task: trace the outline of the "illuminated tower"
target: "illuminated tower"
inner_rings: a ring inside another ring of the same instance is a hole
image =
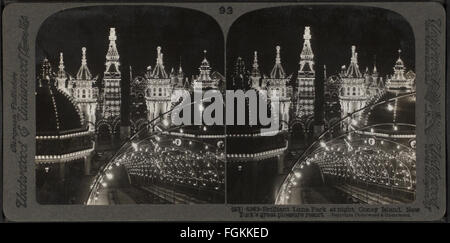
[[[289,111],[291,102],[290,95],[290,90],[287,84],[290,79],[286,74],[281,64],[281,60],[280,51],[281,50],[280,46],[276,46],[276,53],[275,64],[270,74],[270,78],[264,78],[263,82],[267,88],[268,98],[273,100],[274,96],[278,96],[280,104],[280,122],[283,130],[288,129],[289,117]]]
[[[171,99],[172,91],[173,87],[171,83],[171,79],[165,70],[163,60],[163,53],[161,52],[162,48],[158,46],[157,49],[157,56],[155,68],[153,70],[149,67],[147,72],[146,79],[146,87],[145,98],[147,107],[148,115],[148,120],[150,121],[158,117],[169,110],[171,105]]]
[[[119,69],[120,65],[119,58],[119,54],[116,45],[116,35],[115,28],[110,28],[109,42],[110,40],[108,51],[106,55],[106,62],[105,64],[106,68],[104,74],[104,96],[103,109],[102,114],[103,118],[116,117],[120,116],[121,96],[121,74]]]
[[[84,118],[84,121],[88,123],[90,132],[91,131],[95,130],[96,112],[97,103],[98,89],[94,85],[95,81],[92,77],[87,65],[86,50],[85,46],[82,49],[82,55],[81,66],[78,71],[75,80],[71,81],[73,89],[73,97],[78,107]]]
[[[218,89],[219,87],[219,80],[211,77],[211,67],[209,62],[206,57],[207,50],[204,50],[204,57],[199,68],[199,74],[193,81],[193,87],[195,90],[211,88],[212,89]]]
[[[310,27],[306,26],[305,28],[303,37],[304,41],[302,51],[300,55],[300,66],[298,71],[297,84],[297,92],[296,117],[302,117],[314,114],[314,108],[315,90],[314,83],[315,79],[314,60],[314,55],[312,50],[310,41],[311,39]]]
[[[355,45],[351,47],[352,52],[351,61],[347,70],[344,65],[342,68],[341,75],[341,86],[339,96],[341,108],[341,118],[360,109],[365,106],[368,98],[364,76],[361,73],[359,69],[356,49]],[[359,117],[353,117],[356,119]]]
[[[69,78],[68,74],[66,73],[63,58],[63,54],[61,51],[60,56],[59,69],[56,76],[56,87],[60,90],[69,95],[70,95],[70,92],[68,88],[67,81]]]
[[[405,73],[406,69],[403,61],[401,58],[401,50],[398,50],[399,56],[397,60],[393,69],[394,73],[387,81],[386,86],[389,90],[394,91],[399,91],[410,92],[414,89],[413,86],[415,75],[411,76],[411,74],[405,75]]]

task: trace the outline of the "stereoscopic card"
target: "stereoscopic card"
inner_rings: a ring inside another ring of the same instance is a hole
[[[8,3],[3,10],[3,209],[6,220],[15,221],[379,221],[435,221],[443,218],[446,208],[446,160],[445,117],[446,32],[445,9],[437,2],[350,2],[346,3],[274,2],[180,2],[123,3],[119,2]]]

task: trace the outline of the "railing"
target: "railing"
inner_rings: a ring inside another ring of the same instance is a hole
[[[411,92],[371,104],[365,106],[357,110],[352,113],[348,114],[329,126],[328,129],[321,133],[315,141],[308,146],[306,150],[302,152],[294,164],[290,172],[283,181],[283,182],[279,187],[275,200],[276,203],[281,203],[285,202],[282,198],[281,194],[285,191],[290,179],[294,176],[296,169],[300,167],[305,162],[307,157],[315,153],[319,149],[323,148],[323,146],[333,141],[350,135],[359,131],[364,131],[375,127],[380,124],[363,127],[355,127],[354,123],[358,124],[358,121],[353,117],[362,116],[360,115],[369,109],[372,109],[376,106],[387,104],[399,99],[415,96],[416,94],[415,92]],[[333,138],[333,133],[335,133],[337,127],[338,127],[344,124],[347,128],[346,131]],[[399,124],[402,125],[409,126],[415,128],[415,124]],[[399,146],[406,147],[402,144],[398,144]],[[398,125],[395,123],[391,123],[391,125]],[[331,140],[326,138],[331,137]],[[386,125],[386,123],[382,125]]]

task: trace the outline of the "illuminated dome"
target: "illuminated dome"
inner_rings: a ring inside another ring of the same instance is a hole
[[[49,62],[46,58],[42,65],[42,72],[38,80],[36,90],[36,163],[47,163],[64,162],[83,158],[91,152],[93,148],[93,143],[91,140],[91,134],[88,130],[88,127],[83,125],[83,121],[77,108],[70,98],[66,94],[55,87],[55,83]]]
[[[38,87],[36,89],[36,133],[39,135],[43,134],[50,135],[56,135],[62,132],[66,131],[79,129],[83,130],[82,122],[78,110],[69,98],[61,90],[57,90],[55,86],[50,84],[51,80],[42,80]]]

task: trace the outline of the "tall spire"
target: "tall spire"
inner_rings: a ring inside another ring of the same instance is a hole
[[[153,78],[164,78],[162,79],[168,78],[168,76],[164,68],[163,60],[163,56],[162,49],[159,45],[157,48],[157,55],[156,64],[152,74]]]
[[[258,68],[258,60],[257,51],[254,51],[254,59],[253,66],[254,68]]]
[[[82,62],[81,60],[82,65],[87,65],[86,51],[86,47],[82,47]]]
[[[310,27],[308,26],[305,27],[303,38],[304,40],[302,51],[300,57],[304,60],[313,60],[314,56],[311,46],[311,41],[310,43],[311,38]]]
[[[353,44],[351,48],[352,54],[350,64],[345,74],[347,78],[348,77],[353,77],[358,78],[362,77],[362,75],[359,69],[358,60],[357,55],[358,57],[358,53],[356,51],[356,46],[354,45]]]
[[[207,51],[208,50],[204,50],[203,53],[204,53],[204,57],[201,64],[200,69],[199,67],[200,75],[199,80],[206,81],[211,79],[210,76],[210,72],[211,70],[210,65],[206,57]]]
[[[108,51],[106,56],[106,60],[109,61],[117,61],[119,60],[119,56],[116,45],[117,36],[116,35],[115,28],[110,28],[109,41],[110,41]]]
[[[106,56],[106,61],[105,66],[106,64],[106,68],[105,75],[106,73],[109,77],[109,74],[119,76],[120,74],[119,65],[120,67],[119,57],[120,59],[119,54],[117,49],[116,42],[117,38],[115,28],[110,28],[109,39],[109,45],[108,50]]]
[[[64,63],[63,58],[63,54],[61,51],[60,56],[59,70],[64,70]]]
[[[252,68],[253,66],[252,72],[252,76],[255,77],[259,77],[260,75],[258,60],[258,58],[257,51],[254,51],[254,56],[253,63]]]
[[[132,74],[132,67],[130,64],[129,68],[130,76],[130,81],[134,80],[133,79]]]
[[[374,59],[373,70],[373,74],[376,75],[378,74],[376,64],[376,55],[374,55]]]
[[[276,53],[275,64],[271,72],[270,77],[273,78],[285,78],[286,76],[286,75],[283,68],[281,64],[281,59],[280,52],[281,48],[280,46],[276,46]]]
[[[312,50],[311,43],[310,41],[312,36],[311,37],[310,27],[306,26],[304,30],[303,39],[303,47],[300,56],[300,63],[299,61],[300,66],[299,70],[299,74],[310,73],[314,73],[314,55]]]
[[[92,78],[92,76],[89,70],[87,65],[86,50],[87,50],[86,47],[82,47],[82,53],[81,66],[76,76],[77,78],[77,80],[91,80]]]
[[[59,68],[58,72],[57,77],[61,79],[65,79],[67,77],[66,75],[64,63],[63,58],[63,54],[64,53],[60,52],[60,57]]]
[[[180,55],[179,65],[178,74],[183,73],[183,71],[181,61],[181,57]]]
[[[275,63],[277,64],[281,64],[280,50],[281,48],[280,46],[276,46],[276,59]]]

